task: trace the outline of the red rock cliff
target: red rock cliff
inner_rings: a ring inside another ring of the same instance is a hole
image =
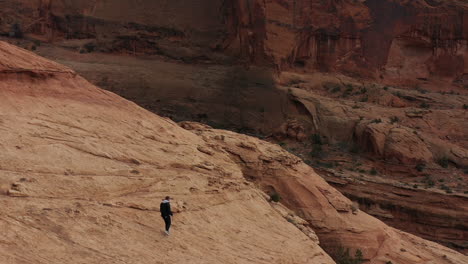
[[[467,78],[468,3],[462,1],[418,0],[414,1],[400,0],[275,0],[179,1],[143,1],[136,5],[131,1],[113,1],[14,0],[2,2],[0,32],[10,34],[15,23],[19,24],[22,31],[42,36],[47,40],[97,38],[103,51],[114,51],[123,50],[159,53],[167,40],[173,45],[194,48],[221,49],[257,64],[274,64],[279,70],[294,68],[309,72],[322,71],[341,72],[362,77],[370,77],[398,83],[412,83],[417,79],[442,78],[463,83]]]
[[[408,79],[438,77],[449,78],[453,80],[462,80],[467,68],[466,55],[468,31],[467,21],[468,15],[467,4],[460,1],[414,1],[392,0],[344,1],[330,0],[325,1],[305,0],[291,1],[283,0],[261,1],[233,0],[227,16],[230,40],[225,46],[229,47],[256,62],[266,59],[277,65],[280,69],[299,68],[309,71],[336,71],[365,77],[384,78],[393,81],[404,81]]]

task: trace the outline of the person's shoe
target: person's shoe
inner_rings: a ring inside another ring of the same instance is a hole
[[[169,231],[165,231],[165,233],[168,237],[170,235]]]

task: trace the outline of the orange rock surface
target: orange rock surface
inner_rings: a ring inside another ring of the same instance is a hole
[[[0,229],[2,233],[0,240],[0,258],[2,263],[259,263],[335,263],[318,245],[312,230],[301,230],[287,221],[284,215],[267,201],[264,194],[246,181],[240,167],[223,152],[213,152],[212,156],[200,150],[205,148],[210,149],[201,138],[181,128],[172,121],[159,117],[109,92],[98,89],[67,68],[0,41],[0,126],[1,130],[0,177]],[[166,194],[175,197],[173,204],[175,214],[172,236],[166,237],[162,231],[163,224],[159,212],[159,203]]]
[[[353,200],[361,203],[361,208],[392,226],[454,248],[464,253],[468,252],[465,207],[468,189],[468,117],[467,74],[468,4],[462,0],[267,0],[172,0],[141,0],[137,6],[130,0],[109,1],[71,0],[9,0],[0,2],[0,35],[9,41],[69,67],[96,85],[121,95],[151,111],[174,120],[192,120],[265,138],[300,156],[322,176]],[[28,57],[11,69],[4,65],[8,71],[19,71],[28,61]],[[317,152],[311,137],[319,136],[323,144]],[[32,69],[49,63],[38,59]],[[398,194],[378,195],[388,188]],[[364,188],[371,180],[372,190]]]
[[[352,202],[336,190],[332,188],[308,166],[299,159],[278,146],[246,136],[227,131],[196,127],[192,127],[189,122],[181,125],[199,135],[214,148],[221,148],[232,156],[241,167],[246,178],[257,184],[267,192],[280,194],[285,205],[307,221],[316,232],[321,242],[321,246],[329,252],[334,252],[336,246],[340,245],[354,249],[361,249],[371,263],[385,263],[389,261],[393,263],[439,263],[467,261],[467,257],[462,254],[460,259],[456,257],[449,257],[448,251],[439,245],[390,227],[353,206]]]
[[[197,129],[192,132],[183,129],[170,120],[159,117],[111,93],[96,88],[69,69],[7,44],[0,42],[0,88],[2,140],[0,158],[0,185],[2,210],[0,214],[0,256],[8,263],[218,263],[335,263],[318,245],[310,225],[316,231],[324,247],[328,248],[338,242],[347,247],[363,249],[364,255],[374,263],[466,263],[466,256],[439,245],[391,228],[374,218],[351,207],[351,202],[330,186],[298,158],[288,153],[278,146],[250,137],[226,131],[210,129],[202,125],[182,125],[187,129]],[[162,224],[157,207],[161,198],[168,194],[174,196],[175,221],[172,236],[164,237],[160,229]],[[284,197],[284,204],[293,211],[267,201],[268,197],[256,185],[267,191],[273,188]],[[305,222],[293,213],[305,218]]]

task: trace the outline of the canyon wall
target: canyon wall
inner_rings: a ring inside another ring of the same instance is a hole
[[[421,80],[442,78],[450,82],[465,84],[467,67],[468,7],[466,2],[454,0],[447,1],[431,0],[406,1],[402,0],[369,0],[365,1],[343,0],[318,1],[314,0],[245,0],[211,1],[205,0],[187,1],[141,1],[137,4],[130,0],[107,1],[88,1],[36,0],[32,1],[4,0],[0,2],[3,17],[0,21],[0,33],[10,34],[14,23],[18,24],[23,32],[38,35],[49,42],[64,39],[97,39],[101,50],[109,52],[122,51],[144,53],[172,53],[164,50],[178,47],[185,51],[187,57],[207,56],[203,52],[219,50],[251,63],[273,65],[279,70],[294,68],[303,71],[324,71],[339,72],[399,84],[411,84]]]
[[[452,211],[443,211],[436,220],[420,217],[410,225],[406,224],[412,214],[401,214],[403,210],[417,212],[421,217],[428,210],[438,210],[438,204],[427,207],[410,207],[413,195],[380,201],[378,194],[368,195],[360,189],[354,190],[349,183],[339,190],[361,203],[362,208],[372,213],[375,205],[369,206],[369,200],[398,207],[394,218],[382,217],[384,221],[404,230],[466,251],[464,240],[466,227],[455,221],[441,228],[440,220],[454,215],[462,201],[466,201],[468,152],[466,112],[468,77],[467,73],[468,5],[465,1],[409,0],[233,0],[153,1],[107,0],[0,0],[0,34],[16,45],[35,50],[39,54],[69,66],[94,84],[123,96],[154,112],[176,120],[195,120],[219,127],[254,134],[304,151],[302,158],[312,164],[310,137],[317,134],[330,147],[344,143],[357,146],[359,153],[351,153],[359,162],[344,159],[341,152],[331,152],[319,157],[319,161],[331,164],[337,162],[353,169],[360,162],[381,172],[381,177],[395,179],[411,186],[422,185],[422,180],[438,181],[430,191],[414,190],[420,200],[444,197],[448,203],[456,204]],[[420,173],[414,168],[420,164],[426,170]],[[384,190],[387,183],[381,182],[379,186]]]
[[[280,70],[293,68],[305,71],[326,71],[346,73],[352,75],[401,84],[409,84],[419,79],[443,78],[452,81],[463,82],[466,70],[468,29],[467,22],[468,13],[467,4],[461,1],[397,1],[393,0],[383,1],[376,0],[360,1],[336,1],[332,0],[322,1],[307,0],[299,1],[242,1],[237,1],[229,16],[229,32],[233,39],[238,39],[242,48],[234,48],[243,55],[250,57],[252,61],[259,61],[266,58],[274,63]]]

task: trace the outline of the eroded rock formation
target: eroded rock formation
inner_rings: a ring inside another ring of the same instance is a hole
[[[301,160],[279,147],[250,137],[227,131],[210,129],[205,127],[194,126],[189,123],[183,123],[182,127],[189,129],[199,135],[210,145],[214,148],[221,148],[232,156],[241,167],[246,178],[262,187],[267,192],[280,194],[285,205],[292,209],[307,221],[316,232],[321,242],[321,246],[331,253],[338,244],[355,249],[362,249],[366,258],[370,259],[371,263],[386,263],[390,261],[394,263],[442,263],[446,261],[458,261],[454,259],[448,259],[445,251],[439,251],[439,245],[389,227],[359,210],[350,201],[337,191],[328,187],[328,184]],[[464,215],[462,221],[468,217]]]
[[[8,40],[68,66],[95,84],[119,94],[152,111],[176,120],[194,120],[247,133],[273,138],[287,148],[302,152],[302,157],[308,164],[340,164],[336,171],[358,178],[375,168],[382,178],[391,178],[409,186],[429,187],[430,192],[417,193],[414,197],[436,199],[441,190],[447,193],[447,203],[456,200],[451,193],[466,197],[467,141],[466,88],[468,83],[467,70],[467,2],[458,0],[358,0],[324,0],[254,0],[140,1],[138,6],[131,1],[0,0],[0,34],[13,37]],[[368,199],[420,214],[419,220],[408,226],[406,215],[395,212],[395,218],[381,217],[388,223],[434,241],[457,245],[466,252],[462,236],[437,234],[445,212],[439,212],[440,219],[433,221],[422,216],[429,210],[438,211],[438,206],[415,208],[408,206],[413,197],[402,196],[398,199],[379,200],[378,193],[367,195],[348,184],[339,189],[358,201],[364,201],[362,209],[375,213],[368,205]],[[319,135],[327,146],[323,153],[336,146],[350,146],[353,157],[342,158],[342,152],[331,152],[314,159],[308,153],[314,151],[310,141],[312,135]],[[455,223],[442,228],[448,234],[460,233],[463,227]],[[387,183],[381,180],[380,187],[384,190]],[[451,217],[455,212],[449,212],[445,217]]]
[[[356,1],[316,1],[312,0],[292,1],[240,1],[232,1],[235,6],[229,16],[233,29],[229,31],[241,45],[242,49],[233,48],[257,62],[261,58],[267,58],[280,68],[302,68],[306,71],[316,70],[349,73],[357,76],[381,79],[399,83],[415,81],[416,78],[425,79],[441,77],[459,80],[466,71],[468,29],[465,23],[468,5],[462,1],[382,1],[378,0]]]
[[[111,93],[96,88],[67,68],[41,58],[0,41],[1,106],[2,146],[0,180],[2,209],[0,223],[3,233],[0,254],[6,262],[63,263],[99,262],[104,263],[149,263],[170,261],[174,263],[265,263],[334,263],[317,245],[315,237],[302,220],[286,210],[270,205],[264,195],[251,181],[266,189],[273,188],[284,196],[284,204],[304,218],[319,235],[325,247],[331,247],[336,239],[347,247],[364,249],[365,257],[378,264],[393,260],[399,263],[466,263],[466,256],[436,244],[391,228],[374,218],[352,207],[350,201],[330,186],[298,158],[288,153],[278,146],[253,138],[226,131],[214,130],[202,125],[183,127],[197,130],[193,133],[183,129],[170,120],[159,117]],[[159,214],[157,208],[160,198],[169,193],[175,197],[174,207],[177,214],[172,237],[164,237],[158,230]]]
[[[206,59],[210,50],[223,50],[256,64],[274,65],[279,69],[300,69],[311,72],[316,70],[346,73],[401,84],[412,84],[420,80],[444,78],[463,84],[465,80],[468,31],[466,23],[468,6],[466,2],[457,0],[443,1],[368,0],[362,1],[346,0],[342,1],[328,0],[324,1],[308,0],[289,1],[285,0],[262,1],[258,0],[198,1],[143,1],[136,5],[131,1],[85,1],[39,0],[31,1],[12,0],[1,2],[3,18],[0,22],[0,30],[5,34],[10,32],[13,24],[18,24],[24,32],[41,36],[50,41],[65,39],[94,39],[98,42],[97,49],[108,52],[123,51],[134,53],[154,53],[194,60]]]
[[[335,263],[318,245],[312,230],[300,229],[286,220],[284,213],[269,204],[264,194],[246,181],[241,169],[227,154],[210,147],[199,137],[181,128],[173,122],[155,115],[109,92],[98,89],[67,68],[0,41],[0,112],[0,125],[2,132],[0,163],[0,201],[2,208],[0,215],[0,258],[6,263],[188,263],[310,263]],[[175,221],[171,238],[163,236],[158,204],[167,193],[174,196]]]

